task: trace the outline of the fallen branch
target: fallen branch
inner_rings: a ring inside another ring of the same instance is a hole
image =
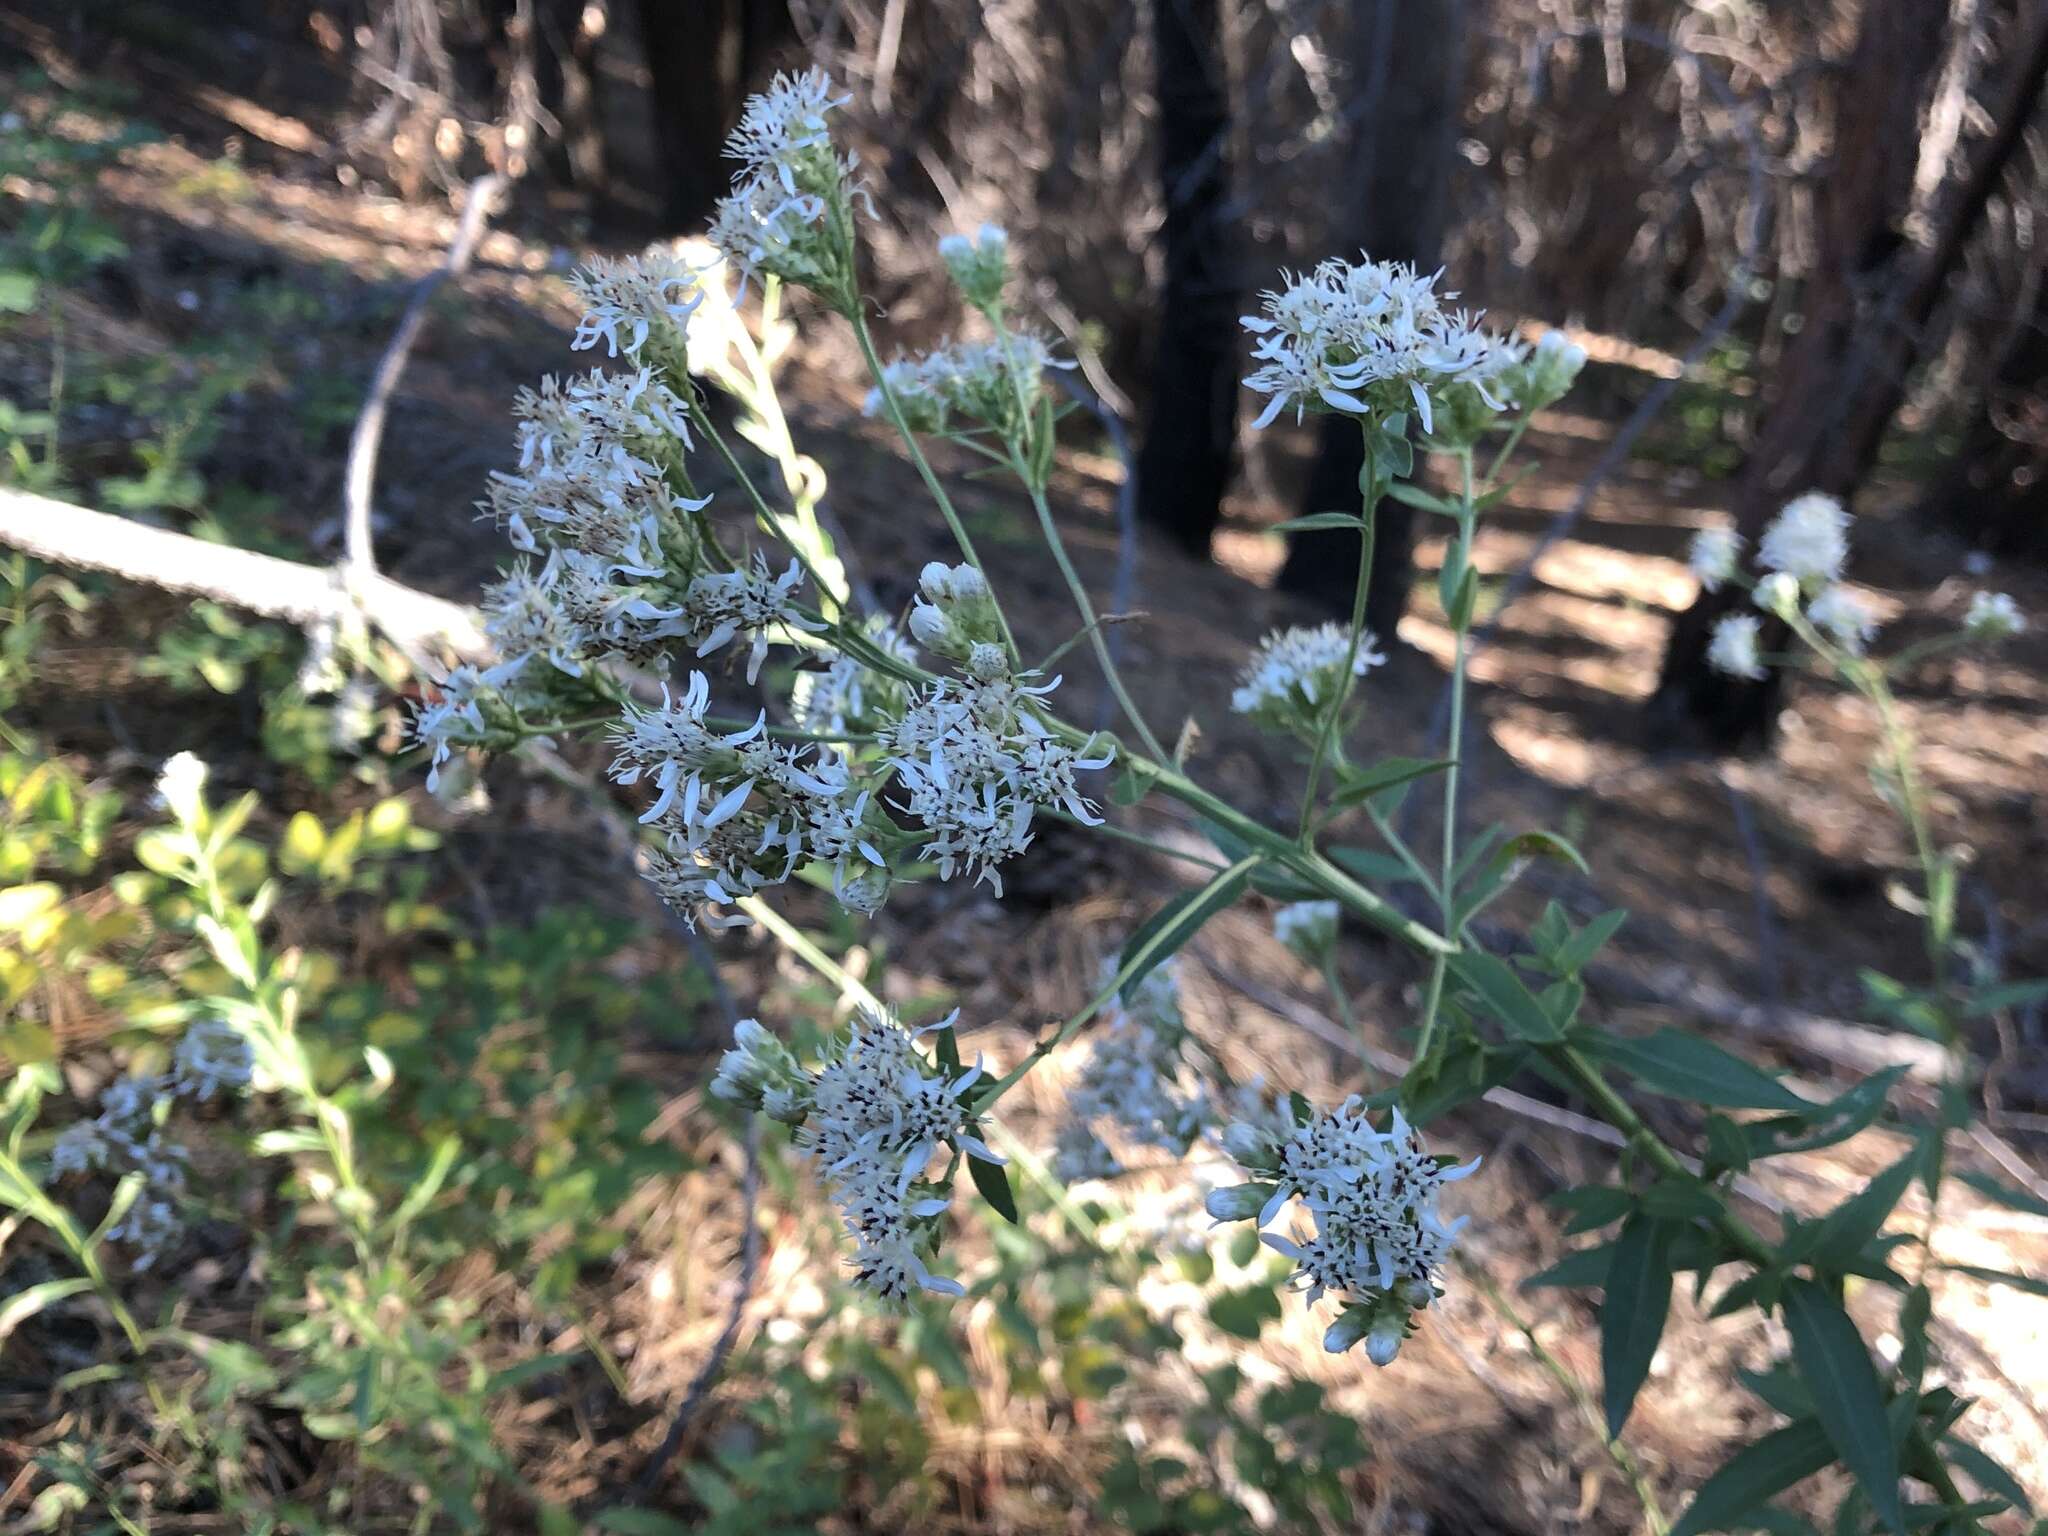
[[[371,573],[360,579],[351,595],[336,568],[306,564],[207,541],[80,506],[16,490],[0,489],[0,543],[44,561],[217,601],[242,611],[310,627],[343,623],[358,614],[407,652],[438,646],[466,658],[487,656],[489,649],[472,610]]]

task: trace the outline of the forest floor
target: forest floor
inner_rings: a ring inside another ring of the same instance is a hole
[[[1855,696],[1824,679],[1793,682],[1773,755],[1724,761],[1661,751],[1640,716],[1671,621],[1693,598],[1683,545],[1717,507],[1723,485],[1643,456],[1608,481],[1476,658],[1467,824],[1565,828],[1592,870],[1541,872],[1495,914],[1520,927],[1553,898],[1579,919],[1617,905],[1631,913],[1593,998],[1605,1022],[1624,1030],[1674,1023],[1703,1031],[1825,1095],[1885,1061],[1912,1062],[1901,1100],[1916,1113],[1933,1105],[1918,1042],[1870,1026],[1859,975],[1868,968],[1916,980],[1918,922],[1896,902],[1911,852],[1865,776],[1876,726]],[[131,253],[50,315],[24,317],[0,339],[0,390],[19,400],[47,391],[51,320],[78,351],[145,359],[244,319],[271,338],[270,364],[221,405],[205,478],[265,494],[244,536],[315,559],[333,558],[347,424],[411,281],[441,261],[453,214],[345,189],[315,164],[322,131],[227,92],[157,96],[150,110],[175,137],[131,151],[100,180]],[[1628,1529],[1632,1501],[1573,1405],[1473,1286],[1455,1286],[1392,1371],[1320,1353],[1315,1320],[1295,1304],[1252,1350],[1324,1384],[1367,1425],[1381,1529],[1488,1532]],[[1854,574],[1900,642],[1954,627],[1977,586],[2011,592],[2036,625],[2004,650],[1931,664],[1905,683],[1943,843],[1969,847],[1961,923],[2007,976],[2047,975],[2048,572],[2013,565],[1964,575],[1968,552],[1951,537],[1886,514],[1877,494],[1857,530]],[[378,470],[378,553],[388,575],[452,598],[471,600],[504,551],[471,510],[487,471],[508,459],[513,389],[573,365],[563,260],[536,205],[485,237],[474,270],[442,293],[401,387]],[[901,892],[869,948],[892,998],[952,994],[980,1049],[1005,1062],[1089,992],[1104,952],[1191,875],[1174,861],[1050,826],[997,900],[964,882]],[[1162,736],[1199,721],[1192,771],[1261,815],[1287,815],[1302,767],[1228,713],[1228,695],[1249,648],[1268,628],[1318,617],[1270,586],[1285,507],[1239,500],[1214,565],[1138,530],[1131,620],[1117,627],[1125,672]],[[1418,978],[1409,959],[1364,933],[1347,935],[1342,967],[1379,1060],[1362,1071],[1316,977],[1273,941],[1263,915],[1239,909],[1206,930],[1183,966],[1190,1021],[1234,1064],[1330,1096],[1405,1052]],[[811,320],[786,392],[800,445],[823,464],[849,564],[887,612],[902,609],[921,563],[950,549],[909,468],[860,414],[852,355],[829,320]],[[1446,1150],[1487,1156],[1487,1176],[1459,1186],[1474,1220],[1468,1251],[1505,1289],[1567,1248],[1545,1194],[1598,1175],[1614,1158],[1542,1082],[1523,1098],[1455,1113],[1436,1130]],[[499,921],[571,899],[652,912],[585,806],[507,763],[490,772],[491,809],[444,825],[470,858],[474,879],[446,899],[459,912],[480,887]],[[65,752],[138,783],[171,751],[213,747],[232,723],[162,706],[120,658],[182,606],[151,594],[51,656],[37,727]],[[1938,1279],[1937,1369],[1967,1397],[1983,1443],[2048,1499],[2048,1307],[1948,1273]],[[1683,1294],[1628,1437],[1661,1488],[1693,1486],[1764,1413],[1733,1375],[1773,1355],[1765,1324],[1711,1320]],[[679,1293],[628,1266],[604,1316],[615,1341],[660,1341],[634,1361],[634,1388],[658,1409],[687,1383],[721,1322],[738,1196],[695,1174],[649,1227],[652,1251],[683,1227],[694,1267]],[[1991,1131],[1955,1150],[1963,1164],[2039,1189],[2048,1157],[2048,1078],[2039,1015],[1984,1034]],[[1477,561],[1489,578],[1512,572],[1575,493],[1615,420],[1563,409],[1539,417],[1524,456],[1539,467],[1486,521]],[[1425,538],[1393,662],[1370,678],[1362,743],[1424,756],[1450,645],[1432,594],[1441,541]],[[1022,500],[991,482],[959,480],[961,508],[994,567],[1027,653],[1048,650],[1075,627],[1068,601]],[[1119,464],[1097,444],[1061,455],[1056,509],[1090,590],[1108,593],[1127,540],[1115,516]],[[1903,1139],[1876,1131],[1843,1147],[1774,1162],[1751,1186],[1753,1218],[1826,1209],[1899,1154]],[[2048,1225],[1960,1192],[1942,1212],[1935,1252],[1954,1262],[2048,1274]],[[1546,1346],[1584,1380],[1598,1380],[1598,1333],[1590,1303],[1543,1291],[1519,1301]],[[796,1307],[804,1272],[770,1253],[745,1324],[761,1331]],[[771,987],[782,962],[765,943],[724,940],[742,1000]],[[1109,722],[1092,665],[1072,653],[1060,697],[1070,719]],[[1126,823],[1158,839],[1200,849],[1199,829],[1149,800]],[[1027,1142],[1049,1125],[1057,1084],[1033,1078],[1009,1123]],[[687,1116],[716,1038],[701,1059],[649,1058]],[[605,1477],[615,1449],[554,1457],[565,1490]],[[1270,477],[1289,484],[1300,445],[1281,439]],[[1644,1107],[1681,1140],[1698,1132],[1681,1111]],[[827,920],[807,891],[789,902],[799,922]],[[1589,380],[1603,399],[1640,386],[1616,375]],[[0,39],[34,52],[34,29]],[[1917,1190],[1898,1217],[1918,1229]]]

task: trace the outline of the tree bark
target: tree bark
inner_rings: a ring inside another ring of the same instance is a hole
[[[1819,256],[1806,290],[1802,329],[1784,355],[1759,438],[1735,494],[1737,525],[1750,544],[1788,498],[1814,489],[1845,498],[1867,477],[1917,364],[1934,343],[1930,322],[1992,195],[2010,166],[2048,75],[2048,7],[2025,5],[2012,24],[2021,32],[1990,135],[1974,157],[1970,174],[1939,210],[1932,238],[1921,248],[1907,242],[1903,228],[1912,204],[1920,112],[1942,56],[1946,8],[1919,0],[1869,0],[1841,82],[1833,161],[1821,185]],[[1654,730],[1726,751],[1768,745],[1777,708],[1778,673],[1754,683],[1713,672],[1704,661],[1715,620],[1746,599],[1737,588],[1698,598],[1675,625],[1648,713]],[[1766,649],[1784,637],[1766,635]]]
[[[1344,255],[1363,250],[1375,259],[1408,261],[1427,271],[1438,263],[1445,230],[1463,61],[1464,0],[1354,0],[1349,53],[1353,86],[1354,140],[1334,226]],[[1339,529],[1294,534],[1279,583],[1343,613],[1349,612],[1357,561],[1357,535]],[[1368,591],[1367,624],[1377,635],[1390,638],[1400,618],[1411,582],[1413,511],[1387,498],[1378,506],[1373,566]],[[1302,516],[1330,510],[1357,511],[1364,439],[1352,419],[1332,416],[1321,419],[1317,455],[1301,507]]]
[[[2048,561],[2048,280],[2048,272],[2034,277],[2034,303],[2004,350],[1946,474],[1927,502],[1924,510],[1978,547],[1997,554]]]
[[[1169,532],[1191,552],[1206,558],[1232,465],[1237,391],[1238,282],[1231,226],[1225,208],[1230,184],[1228,91],[1222,60],[1219,0],[1153,0],[1160,117],[1165,266],[1160,326],[1153,359],[1148,416],[1137,461],[1136,503],[1140,517]]]
[[[724,140],[738,120],[745,95],[757,86],[775,50],[793,34],[788,6],[752,0],[638,0],[638,18],[652,82],[657,135],[664,165],[663,224],[673,232],[694,228],[728,189],[733,168],[723,157]]]

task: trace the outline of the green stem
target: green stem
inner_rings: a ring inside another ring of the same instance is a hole
[[[1338,971],[1333,947],[1326,948],[1321,958],[1321,973],[1339,1020],[1346,1033],[1357,1037],[1369,1053],[1372,1043],[1364,1034]]]
[[[1365,441],[1364,464],[1360,474],[1361,516],[1359,552],[1345,660],[1337,691],[1319,732],[1302,801],[1297,838],[1304,847],[1312,842],[1313,815],[1323,767],[1338,733],[1340,721],[1355,682],[1354,669],[1363,634],[1374,551],[1376,511],[1379,490],[1373,440],[1374,422],[1370,416],[1359,418]]]
[[[1122,711],[1150,755],[1162,760],[1169,756],[1141,715],[1121,676],[1085,587],[1068,554],[1043,491],[1031,477],[1026,466],[1013,447],[1012,454],[1013,467],[1024,482],[1046,540],[1084,624],[1087,635],[1105,679]]]
[[[968,564],[987,581],[987,573],[964,524],[902,412],[896,392],[888,382],[864,315],[856,307],[849,313],[858,347],[884,408]],[[1021,656],[999,601],[995,606],[1005,645],[1012,662],[1021,666]]]
[[[776,515],[693,393],[689,398],[688,411],[692,422],[704,435],[744,491],[755,512],[758,526],[789,550],[819,593],[828,600],[834,600],[836,588],[815,566],[807,552],[781,529]]]

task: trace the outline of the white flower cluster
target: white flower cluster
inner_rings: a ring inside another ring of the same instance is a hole
[[[1075,774],[1109,767],[1114,751],[1091,757],[1051,735],[1031,705],[1058,686],[1059,678],[1033,686],[1010,676],[1001,648],[989,642],[974,648],[965,679],[942,679],[916,692],[902,716],[882,735],[888,762],[905,797],[892,803],[925,831],[929,839],[918,855],[935,861],[942,880],[966,871],[1002,895],[1001,864],[1030,846],[1035,813],[1057,807],[1088,826],[1102,823],[1093,803],[1079,792]]]
[[[1145,976],[1130,999],[1111,1002],[1091,1035],[1088,1053],[1068,1094],[1069,1115],[1056,1135],[1053,1169],[1066,1182],[1112,1177],[1123,1170],[1117,1156],[1098,1132],[1106,1124],[1129,1143],[1182,1155],[1216,1120],[1206,1089],[1189,1083],[1182,1051],[1188,1035],[1179,1005],[1177,965],[1170,960]],[[1115,974],[1116,962],[1104,962],[1104,982]]]
[[[704,297],[698,274],[673,253],[655,248],[640,256],[618,259],[595,257],[570,277],[570,285],[585,310],[572,340],[572,348],[582,351],[604,343],[607,357],[637,359],[652,336],[658,340],[657,352],[666,358],[681,341],[687,319]]]
[[[609,776],[623,784],[652,783],[658,797],[640,819],[663,832],[666,850],[650,853],[647,876],[667,903],[692,924],[700,904],[719,909],[759,890],[786,882],[801,863],[814,860],[831,866],[841,901],[870,911],[887,889],[887,866],[875,840],[886,832],[873,810],[872,793],[856,782],[843,755],[827,747],[787,747],[767,739],[764,720],[725,734],[706,724],[710,688],[703,674],[693,672],[680,699],[665,695],[659,708],[629,707],[610,732],[617,751]]]
[[[1037,407],[1046,368],[1072,369],[1076,364],[1055,357],[1046,339],[1028,330],[1009,330],[1000,340],[948,342],[925,354],[898,358],[883,369],[883,379],[913,432],[941,434],[961,420],[992,429],[999,438],[1012,441],[1027,429],[1029,413]],[[863,409],[869,418],[883,415],[886,407],[881,387],[868,390]]]
[[[1455,384],[1472,385],[1489,409],[1500,411],[1507,403],[1493,386],[1499,375],[1522,360],[1518,349],[1480,328],[1476,316],[1442,307],[1456,294],[1437,294],[1434,275],[1424,276],[1407,264],[1366,261],[1354,264],[1331,258],[1303,277],[1283,275],[1284,287],[1262,294],[1262,314],[1241,321],[1256,338],[1252,354],[1258,366],[1243,382],[1248,389],[1271,398],[1254,425],[1263,429],[1291,405],[1299,419],[1308,410],[1367,415],[1414,410],[1426,435],[1432,430],[1432,399]]]
[[[1008,271],[1008,235],[1001,226],[984,222],[973,237],[955,233],[939,240],[938,251],[954,281],[971,304],[985,311],[1000,309]]]
[[[141,1174],[142,1186],[126,1213],[108,1230],[107,1237],[134,1249],[134,1269],[145,1272],[161,1258],[183,1230],[177,1207],[188,1187],[189,1151],[168,1132],[167,1119],[179,1102],[203,1103],[238,1092],[250,1082],[254,1057],[245,1039],[229,1025],[218,1020],[203,1020],[189,1027],[174,1052],[170,1072],[118,1079],[102,1093],[97,1116],[69,1125],[57,1138],[51,1151],[50,1172],[56,1178],[103,1171],[119,1179]]]
[[[727,141],[727,154],[741,162],[731,193],[718,203],[709,233],[710,241],[741,275],[742,281],[770,276],[809,287],[842,309],[854,302],[849,222],[854,162],[833,149],[829,115],[850,98],[836,94],[827,74],[814,68],[799,75],[778,74],[766,91],[748,99],[740,123]]]
[[[1292,1238],[1262,1231],[1263,1241],[1297,1263],[1296,1282],[1312,1304],[1327,1293],[1342,1302],[1342,1311],[1325,1335],[1325,1349],[1338,1354],[1364,1340],[1374,1364],[1390,1364],[1412,1324],[1412,1315],[1440,1295],[1433,1282],[1466,1218],[1443,1221],[1436,1207],[1441,1186],[1475,1172],[1478,1161],[1455,1167],[1428,1153],[1397,1107],[1386,1131],[1375,1128],[1355,1096],[1281,1134],[1263,1122],[1236,1123],[1225,1134],[1225,1148],[1258,1182],[1213,1191],[1206,1204],[1216,1221],[1255,1219],[1262,1229],[1274,1223],[1291,1202],[1299,1201],[1313,1221],[1313,1230],[1296,1229]]]
[[[861,1287],[892,1303],[903,1304],[918,1290],[954,1296],[965,1294],[958,1281],[931,1273],[926,1261],[936,1236],[936,1219],[949,1205],[943,1186],[920,1181],[941,1145],[994,1165],[1006,1161],[987,1146],[974,1127],[971,1092],[983,1076],[981,1063],[960,1071],[948,1070],[917,1046],[921,1035],[952,1027],[955,1015],[912,1035],[892,1018],[864,1013],[816,1069],[804,1069],[787,1049],[754,1020],[741,1021],[710,1090],[716,1097],[754,1109],[796,1128],[796,1138],[818,1167],[855,1243],[854,1278]]]
[[[1738,567],[1743,541],[1739,533],[1728,527],[1713,525],[1697,531],[1690,544],[1688,562],[1690,571],[1707,592],[1717,591],[1722,584],[1734,576]]]
[[[2025,631],[2026,623],[2013,599],[2008,594],[1980,592],[1974,594],[1963,622],[1964,633],[1977,640],[1994,641],[2019,635]]]
[[[1350,650],[1349,630],[1342,624],[1331,622],[1311,627],[1295,627],[1266,635],[1232,695],[1232,709],[1271,729],[1313,730],[1319,725],[1324,709],[1342,692],[1346,653]],[[1370,631],[1362,632],[1351,669],[1356,677],[1387,661]]]
[[[1752,614],[1736,613],[1725,616],[1717,622],[1712,633],[1706,659],[1711,667],[1728,675],[1753,681],[1760,680],[1766,675],[1760,653],[1761,621]]]
[[[1806,618],[1846,651],[1859,655],[1876,633],[1876,619],[1868,601],[1841,585],[1840,578],[1847,558],[1849,515],[1835,498],[1811,492],[1787,502],[1759,540],[1756,558],[1766,572],[1751,592],[1757,607],[1783,618],[1795,617],[1802,599],[1809,599]],[[1719,620],[1709,642],[1707,664],[1735,677],[1758,681],[1767,674],[1760,654],[1761,624],[1752,614],[1730,614]],[[1734,575],[1740,544],[1737,534],[1709,529],[1695,539],[1692,567],[1710,591]],[[1702,551],[1702,541],[1719,540]]]
[[[831,736],[874,733],[902,713],[907,701],[907,687],[900,679],[881,673],[854,657],[835,652],[826,669],[798,672],[793,685],[791,704],[794,723],[804,730]],[[877,616],[864,626],[865,638],[885,656],[907,663],[915,661],[915,653],[893,624]]]

